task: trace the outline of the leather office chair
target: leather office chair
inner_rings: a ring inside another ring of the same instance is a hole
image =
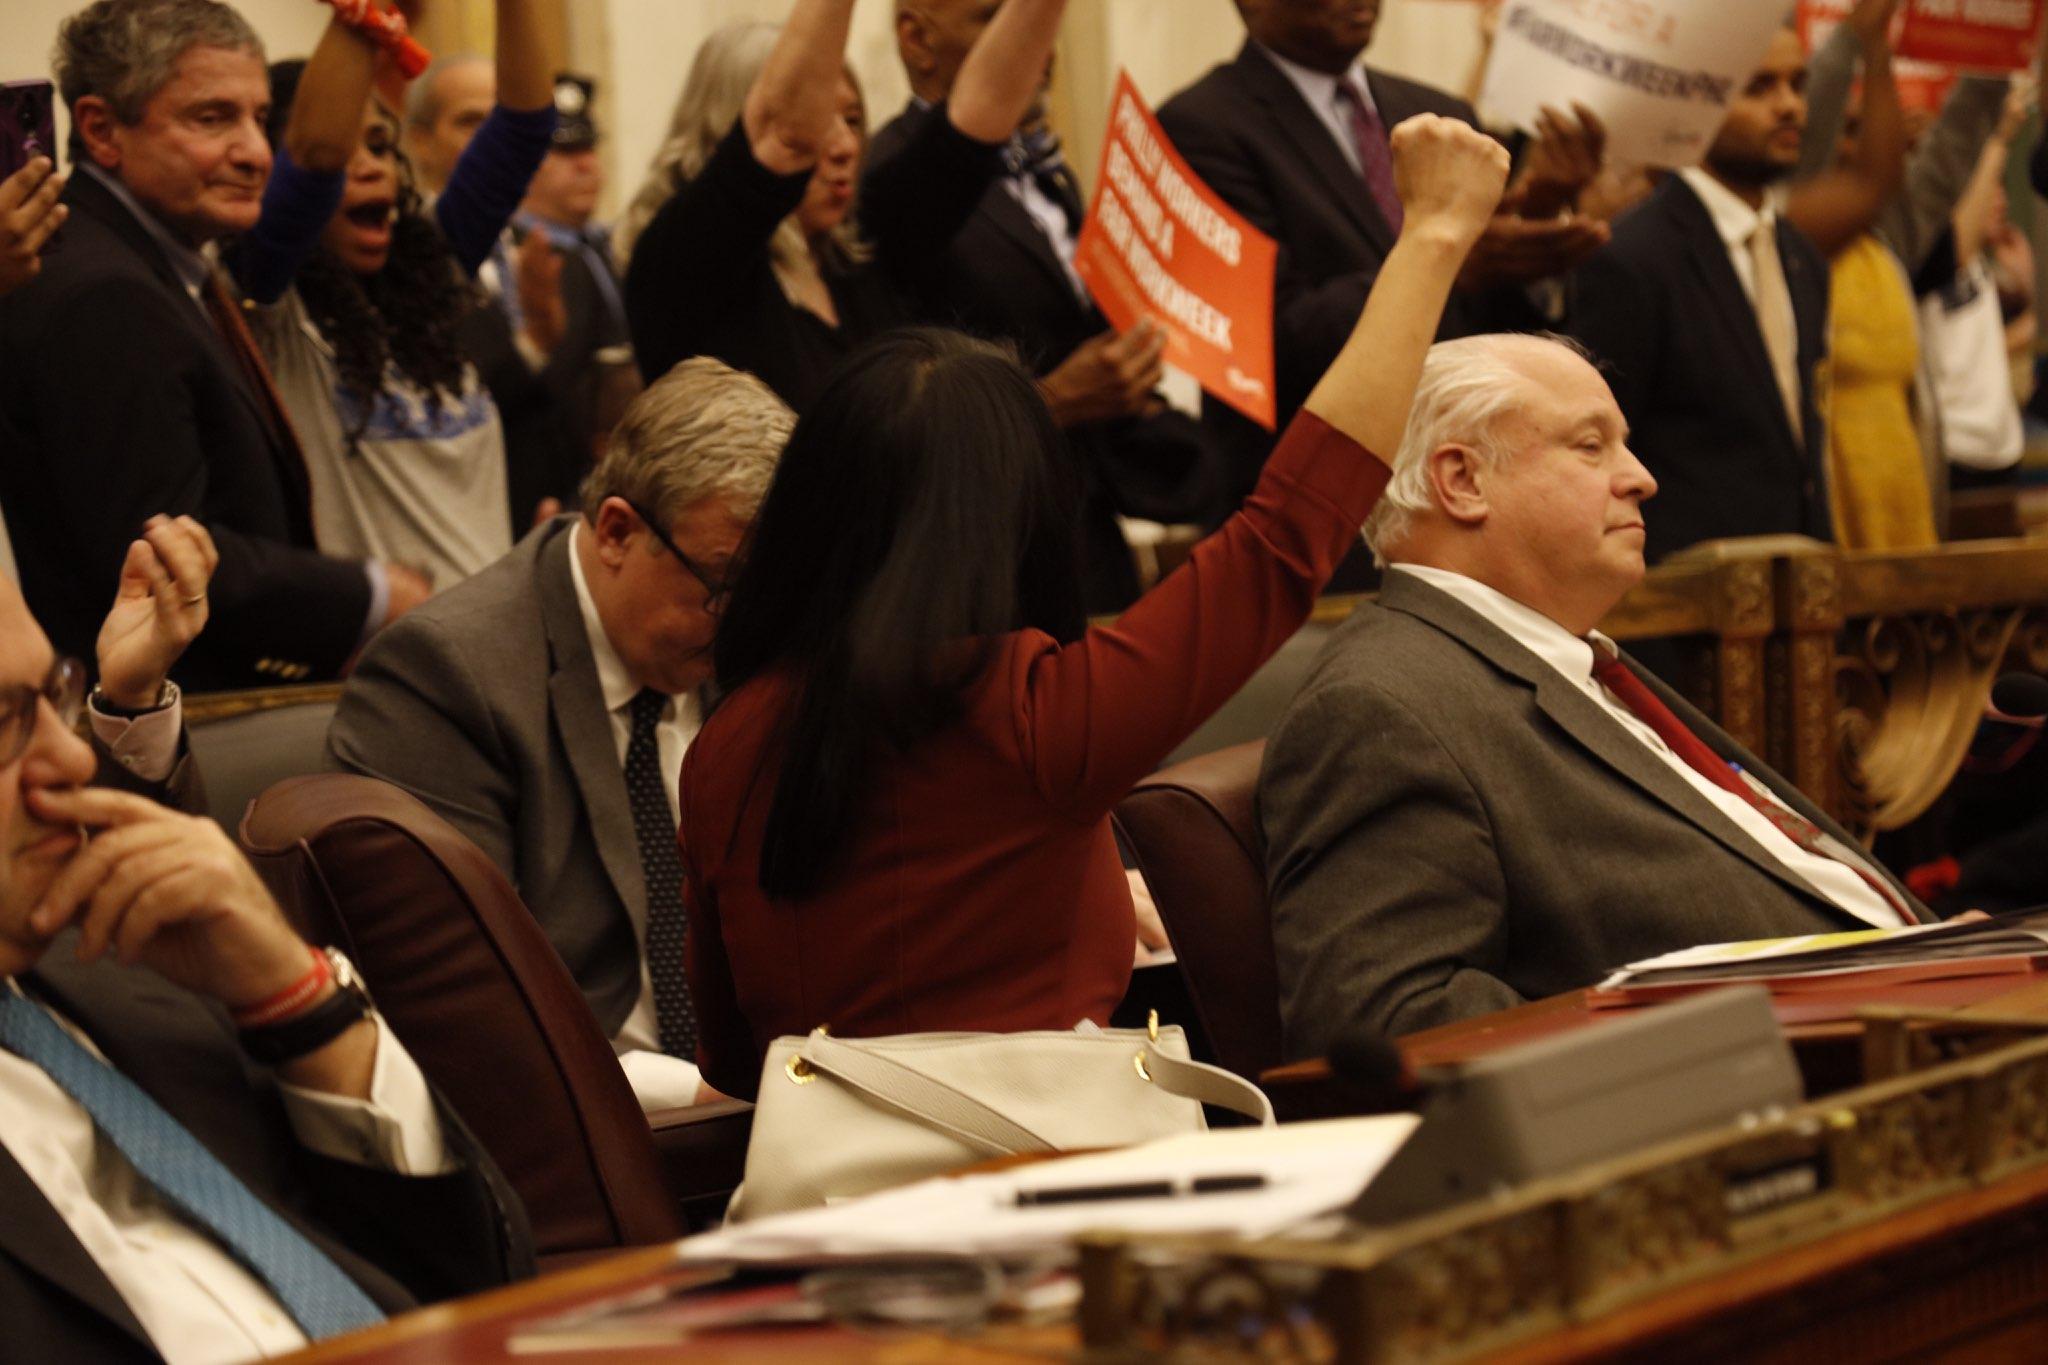
[[[1242,743],[1172,765],[1140,781],[1118,806],[1114,817],[1152,893],[1172,943],[1198,1017],[1220,1065],[1252,1081],[1283,1060],[1276,970],[1262,853],[1254,813],[1254,797],[1265,741]]]
[[[243,846],[303,931],[346,952],[363,975],[391,1027],[526,1202],[538,1252],[546,1257],[669,1240],[718,1210],[740,1178],[752,1107],[738,1102],[644,1116],[601,1030],[572,978],[509,882],[475,845],[418,800],[390,784],[358,775],[326,774],[280,781],[251,804],[239,830]]]
[[[185,701],[188,742],[204,781],[209,816],[231,833],[251,802],[270,786],[286,778],[324,771],[325,736],[339,697],[338,684],[302,684],[287,687],[195,695]]]

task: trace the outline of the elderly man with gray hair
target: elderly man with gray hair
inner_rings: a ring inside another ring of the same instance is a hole
[[[1549,337],[1488,335],[1437,344],[1430,352],[1390,484],[1363,533],[1386,572],[1382,591],[1335,632],[1269,742],[1258,792],[1289,1056],[1313,1056],[1356,1032],[1395,1036],[1588,985],[1622,964],[1700,943],[1916,923],[1929,912],[1803,795],[1620,652],[1594,627],[1644,574],[1645,514],[1656,483],[1628,449],[1626,423],[1604,379],[1574,344]]]
[[[328,736],[329,765],[389,781],[416,795],[474,841],[512,881],[569,968],[616,1049],[644,1109],[653,1110],[696,1102],[695,1033],[685,980],[676,798],[682,756],[701,722],[717,624],[743,541],[770,483],[794,417],[762,382],[713,360],[698,358],[677,365],[634,400],[582,488],[582,512],[542,524],[496,564],[437,597],[374,641],[349,680]]]

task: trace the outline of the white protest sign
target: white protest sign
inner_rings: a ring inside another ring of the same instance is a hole
[[[1542,106],[1568,111],[1573,103],[1583,103],[1604,121],[1608,132],[1607,156],[1611,164],[1681,167],[1697,163],[1711,143],[1732,98],[1757,67],[1787,11],[1783,0],[1506,0],[1479,100],[1489,117],[1533,131]]]

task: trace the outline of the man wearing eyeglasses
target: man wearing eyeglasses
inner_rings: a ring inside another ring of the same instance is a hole
[[[74,729],[87,702],[84,664],[55,654],[12,581],[0,577],[0,1209],[0,1314],[10,1359],[214,1361],[272,1355],[378,1322],[421,1299],[481,1290],[532,1268],[518,1207],[459,1124],[445,1121],[418,1070],[356,987],[345,959],[309,948],[218,825],[107,784],[192,794],[193,775],[181,752],[178,697],[164,675],[205,623],[216,549],[196,520],[155,516],[126,553],[118,598],[97,639],[101,683],[91,696],[91,746]]]
[[[646,1110],[692,1104],[699,1096],[694,1027],[684,976],[677,787],[684,752],[701,722],[719,611],[738,566],[737,558],[795,419],[761,381],[702,357],[679,364],[633,401],[581,491],[582,513],[545,522],[496,564],[437,597],[371,643],[349,681],[327,738],[330,765],[390,781],[420,798],[478,845],[511,880],[579,984]]]

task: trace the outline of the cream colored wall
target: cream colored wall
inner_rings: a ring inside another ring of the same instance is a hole
[[[698,43],[718,26],[739,19],[781,20],[792,0],[560,0],[566,64],[598,76],[613,206],[631,192],[662,139],[676,94]],[[1243,38],[1232,0],[1072,0],[1062,39],[1055,116],[1063,126],[1076,168],[1092,180],[1114,74],[1127,67],[1148,100],[1158,103],[1234,52]],[[1389,69],[1452,88],[1464,86],[1477,48],[1475,6],[1471,0],[1385,0],[1370,60]],[[849,55],[876,121],[892,117],[907,101],[908,89],[895,53],[892,0],[859,0]],[[81,6],[79,0],[5,0],[7,41],[0,49],[0,80],[45,76],[58,22]],[[235,0],[276,58],[308,54],[330,11],[311,0]],[[488,46],[491,0],[432,0],[424,33],[437,45]]]

